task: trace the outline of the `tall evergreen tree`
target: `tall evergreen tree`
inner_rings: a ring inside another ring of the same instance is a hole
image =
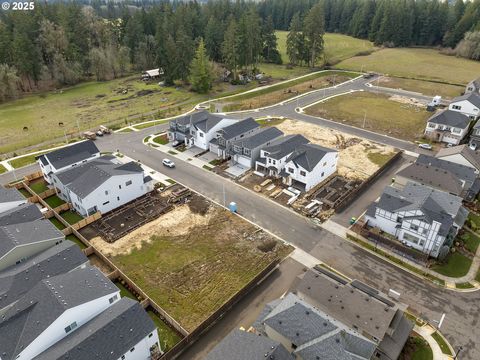
[[[324,20],[323,3],[317,3],[308,13],[304,21],[303,30],[303,34],[305,37],[305,59],[310,67],[314,67],[316,63],[323,53],[324,45],[323,34],[324,36]]]
[[[238,27],[236,22],[234,18],[232,17],[226,30],[224,36],[224,40],[222,44],[222,54],[223,60],[228,69],[232,71],[234,79],[238,78],[237,77],[237,72],[239,64],[239,48],[238,31]]]
[[[286,42],[287,52],[288,57],[291,64],[296,65],[300,64],[303,60],[304,56],[305,43],[304,38],[302,31],[302,23],[300,19],[300,14],[296,13],[293,17],[291,22],[289,31]]]
[[[277,48],[277,39],[273,23],[273,19],[271,15],[267,17],[267,18],[262,29],[263,50],[262,53],[264,61],[272,63],[281,64],[282,60],[281,56]]]
[[[211,59],[218,62],[222,60],[222,53],[221,48],[223,40],[223,28],[222,24],[215,16],[211,16],[209,19],[205,29],[205,46],[208,54]]]
[[[197,92],[202,93],[207,93],[210,89],[212,85],[213,79],[212,69],[212,65],[209,60],[207,55],[205,45],[203,39],[201,38],[196,51],[190,67],[190,81],[192,85],[192,89]]]

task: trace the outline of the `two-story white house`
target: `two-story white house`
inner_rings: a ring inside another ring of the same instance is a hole
[[[75,210],[84,216],[88,216],[98,211],[104,214],[120,206],[138,198],[153,190],[153,181],[151,177],[146,175],[140,165],[134,162],[131,162],[123,164],[117,161],[115,157],[111,156],[103,156],[92,161],[86,163],[52,175],[54,184],[60,191],[59,196],[66,201],[72,203]]]
[[[225,127],[217,131],[214,138],[210,142],[209,146],[209,150],[221,158],[226,159],[231,155],[230,151],[233,143],[249,136],[260,130],[260,125],[252,118],[247,118]]]
[[[470,167],[476,170],[476,174],[480,173],[480,150],[475,150],[465,144],[457,146],[444,148],[439,150],[435,157],[444,160]]]
[[[298,146],[310,143],[304,136],[296,134],[298,135],[288,135],[277,139],[268,146],[262,148],[261,150],[259,159],[256,161],[255,168],[256,171],[266,175],[276,177],[278,178],[280,173],[284,168],[288,157],[293,153]]]
[[[232,143],[230,150],[231,159],[233,164],[239,164],[249,168],[254,167],[256,161],[260,156],[261,147],[269,146],[276,139],[283,135],[281,131],[275,127],[270,127],[268,128],[261,129],[249,136],[243,138]]]
[[[443,142],[448,144],[457,145],[465,138],[469,131],[472,119],[468,116],[460,112],[449,110],[444,110],[435,114],[428,119],[427,125],[424,133],[426,137],[437,142]]]
[[[463,207],[461,198],[439,190],[435,190],[427,186],[408,182],[402,190],[387,186],[378,201],[370,205],[365,216],[369,226],[375,227],[395,237],[405,244],[436,258],[442,246],[451,246],[452,242],[458,231],[463,225],[468,215],[468,211]]]
[[[465,94],[468,94],[473,92],[480,93],[480,78],[478,78],[473,80],[468,83],[465,89]]]
[[[46,154],[41,155],[37,157],[37,161],[41,169],[44,178],[50,185],[53,182],[52,175],[78,165],[85,163],[94,159],[100,157],[100,152],[92,140],[86,140],[59,149]]]
[[[170,121],[169,125],[169,129],[167,134],[170,141],[179,141],[184,142],[187,147],[195,146],[204,150],[208,150],[210,141],[216,136],[216,132],[221,129],[237,122],[237,120],[224,118],[217,115],[212,114],[207,111],[199,111]]]
[[[298,146],[292,154],[287,158],[284,169],[280,174],[283,179],[284,184],[297,188],[302,191],[308,191],[325,180],[337,171],[338,151],[311,143]]]
[[[480,115],[480,94],[476,92],[472,92],[467,94],[454,98],[451,102],[448,109],[454,111],[462,113],[466,115],[472,119],[472,120],[476,120]]]
[[[21,205],[25,204],[28,200],[15,188],[6,188],[0,185],[0,213],[4,212]]]

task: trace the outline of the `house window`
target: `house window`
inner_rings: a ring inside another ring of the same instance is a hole
[[[120,197],[117,196],[117,201],[120,201]]]
[[[134,347],[130,349],[130,353],[131,352],[135,351],[135,347]]]
[[[252,153],[251,152],[250,149],[244,149],[244,154],[248,156]]]
[[[118,295],[115,295],[110,298],[109,299],[109,303],[111,304],[117,300],[118,299]]]
[[[288,172],[292,174],[294,173],[294,169],[292,168],[288,168]]]
[[[122,355],[121,360],[124,360],[125,359],[125,355]]]
[[[65,332],[68,333],[73,330],[77,327],[77,323],[75,322],[72,323],[68,326],[65,328]]]
[[[404,233],[403,235],[403,239],[413,243],[417,244],[419,243],[419,239],[416,237],[407,233]]]
[[[306,176],[306,172],[302,170],[300,172],[301,177],[302,176]]]
[[[428,127],[431,128],[435,129],[433,128],[435,128],[435,124],[433,123],[428,123]]]
[[[323,171],[321,174],[321,177],[324,177],[325,173]]]
[[[106,189],[105,194],[106,195],[110,194],[109,193]]]
[[[122,188],[120,184],[119,187],[120,190]]]
[[[327,164],[327,162],[324,162],[323,164],[324,168]]]
[[[109,204],[109,201],[105,202],[102,204],[104,206]]]
[[[125,183],[126,186],[130,186],[132,184],[132,180],[130,180]]]
[[[461,129],[457,128],[453,128],[452,131],[452,133],[459,134],[461,133]]]
[[[153,333],[150,333],[148,336],[150,339],[153,335]]]
[[[273,165],[276,165],[276,160],[272,160]]]
[[[417,226],[419,225],[411,224],[410,225],[410,229],[416,231],[417,231],[419,227]]]
[[[202,137],[204,137],[204,134],[200,132],[199,131],[199,136]]]
[[[457,110],[461,110],[461,106],[457,105],[452,105],[452,109]]]

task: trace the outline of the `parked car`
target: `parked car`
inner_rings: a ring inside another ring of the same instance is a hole
[[[422,143],[418,145],[419,147],[420,148],[428,150],[432,150],[432,146],[430,144],[426,143]]]
[[[104,134],[102,131],[98,130],[96,133],[97,136],[102,137]]]
[[[374,73],[370,72],[366,73],[363,75],[364,80],[365,79],[369,79],[373,77],[374,77]]]
[[[174,168],[175,167],[175,163],[172,160],[168,159],[164,159],[162,162],[163,165],[170,168]]]

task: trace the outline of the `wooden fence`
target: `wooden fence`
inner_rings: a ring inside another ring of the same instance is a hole
[[[87,217],[72,225],[70,226],[76,230],[79,230],[88,225],[100,219],[102,216],[100,212],[96,212],[96,213]]]

